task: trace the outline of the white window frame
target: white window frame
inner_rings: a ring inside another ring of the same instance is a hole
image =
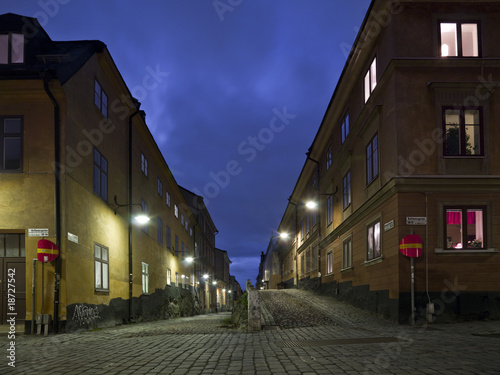
[[[348,269],[352,268],[352,236],[349,236],[342,241],[342,269]]]
[[[149,265],[146,263],[142,262],[141,264],[142,284],[142,293],[145,294],[149,294]]]
[[[100,291],[109,291],[109,248],[94,242],[94,286],[95,290]]]
[[[333,251],[329,251],[327,254],[327,275],[333,274]]]
[[[167,268],[167,285],[170,286],[171,286],[171,269],[169,268]]]

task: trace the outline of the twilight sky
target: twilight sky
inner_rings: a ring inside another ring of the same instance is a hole
[[[227,251],[232,262],[230,270],[244,288],[248,278],[255,286],[261,250],[265,252],[271,236],[279,224],[306,157],[305,153],[312,143],[369,4],[368,0],[29,0],[1,0],[0,14],[10,12],[37,18],[53,40],[100,40],[105,43],[131,92],[142,104],[148,125],[179,185],[205,197],[208,209],[219,231],[216,237],[216,246]]]

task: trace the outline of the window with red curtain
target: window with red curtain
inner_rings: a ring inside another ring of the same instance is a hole
[[[485,227],[484,219],[485,207],[445,207],[446,230],[445,231],[445,249],[482,249],[486,248]],[[462,219],[466,217],[466,221]]]

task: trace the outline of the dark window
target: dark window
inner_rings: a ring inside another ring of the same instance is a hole
[[[460,207],[453,206],[444,208],[445,224],[445,231],[444,248],[449,250],[466,249],[486,249],[486,234],[485,230],[486,226],[486,207],[482,206],[474,207]]]
[[[25,234],[0,234],[0,257],[25,257]]]
[[[166,226],[166,245],[169,250],[171,246],[171,230],[169,226]]]
[[[94,165],[93,169],[94,179],[94,185],[93,189],[95,194],[99,196],[105,201],[107,201],[108,187],[108,164],[107,160],[98,150],[94,148]]]
[[[480,156],[484,155],[483,146],[483,135],[482,112],[481,108],[470,108],[465,107],[461,108],[443,108],[444,156]]]
[[[108,98],[106,94],[97,80],[95,80],[95,105],[98,107],[105,118],[108,118]]]
[[[141,154],[141,171],[143,172],[145,176],[148,176],[148,161],[144,154],[142,152]]]
[[[346,114],[342,122],[341,127],[341,143],[343,144],[345,141],[348,135],[350,130],[349,125],[349,114]]]
[[[0,117],[1,123],[0,133],[1,167],[3,172],[7,171],[18,172],[22,171],[23,136],[23,126],[21,117]]]
[[[352,239],[350,236],[349,238],[343,241],[343,258],[342,263],[343,261],[342,268],[344,269],[352,267]]]
[[[379,171],[378,170],[378,135],[376,134],[369,143],[366,148],[367,172],[367,185],[374,179],[378,176]]]
[[[343,182],[343,205],[344,209],[348,207],[351,203],[351,174],[349,170],[345,176],[344,175]]]

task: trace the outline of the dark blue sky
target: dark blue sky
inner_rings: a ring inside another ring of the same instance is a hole
[[[106,44],[131,93],[140,100],[147,115],[147,123],[166,161],[180,185],[206,198],[208,209],[219,231],[216,237],[216,246],[227,251],[232,262],[231,272],[244,288],[247,278],[255,285],[261,250],[265,252],[271,235],[278,226],[305,159],[305,154],[313,140],[334,90],[350,49],[369,5],[369,0],[112,0],[1,0],[0,14],[11,12],[37,18],[53,40],[101,40]]]

